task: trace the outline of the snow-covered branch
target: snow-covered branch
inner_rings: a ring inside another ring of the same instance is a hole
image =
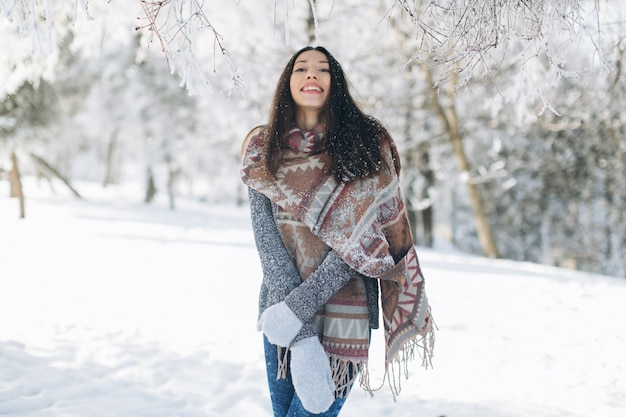
[[[58,18],[55,14],[55,7],[62,11],[64,9],[70,12],[69,6],[73,3],[73,19],[75,19],[79,12],[84,14],[90,20],[88,0],[64,0],[61,5],[53,4],[51,0],[6,0],[2,7],[2,15],[15,26],[18,34],[22,38],[26,38],[30,37],[32,41],[31,54],[48,54],[54,49],[53,44],[53,24]]]
[[[433,63],[442,69],[439,82],[446,82],[456,77],[460,85],[465,85],[479,67],[486,73],[497,67],[502,51],[514,43],[523,45],[524,51],[519,53],[520,60],[543,53],[558,76],[568,78],[575,77],[577,73],[563,69],[567,59],[549,42],[565,38],[572,44],[586,35],[592,39],[601,29],[595,24],[587,24],[587,19],[597,23],[593,16],[599,12],[599,0],[542,0],[496,1],[470,0],[423,0],[419,1],[395,0],[388,12],[389,16],[396,10],[413,25],[420,48],[415,53],[411,60]]]
[[[577,72],[568,68],[569,50],[583,39],[590,40],[603,66],[608,67],[598,42],[602,31],[599,21],[600,0],[526,0],[504,1],[462,0],[392,0],[389,6],[386,17],[396,14],[409,22],[417,42],[410,61],[429,62],[438,67],[438,83],[454,81],[463,87],[473,77],[493,76],[505,59],[504,54],[514,54],[522,65],[539,56],[546,58],[550,70],[560,78],[577,77]],[[194,91],[193,81],[196,77],[208,86],[207,72],[200,47],[213,44],[213,73],[217,72],[217,56],[221,55],[229,67],[232,84],[231,90],[237,88],[245,91],[235,60],[224,43],[224,38],[208,16],[205,0],[137,0],[142,14],[135,29],[149,31],[150,45],[157,43],[168,61],[170,72],[178,74],[188,90]],[[53,25],[59,25],[69,14],[74,22],[79,15],[91,19],[88,0],[4,0],[1,12],[16,28],[21,37],[32,39],[32,54],[46,54],[55,48],[52,33]],[[314,20],[315,37],[319,43],[319,26],[316,0],[302,1],[309,8]],[[290,24],[289,9],[296,4],[284,2],[286,43]],[[274,0],[274,14],[278,6],[278,0]],[[109,1],[109,7],[122,7]],[[335,0],[331,1],[330,10],[334,10]]]
[[[143,12],[135,29],[140,31],[145,30],[149,32],[149,47],[154,41],[158,44],[168,63],[170,72],[178,74],[181,78],[181,84],[185,85],[189,91],[193,92],[194,88],[192,80],[197,76],[208,87],[207,72],[200,61],[198,50],[201,45],[213,44],[213,72],[216,72],[216,56],[218,52],[228,63],[232,84],[231,88],[245,90],[234,59],[224,44],[223,37],[211,22],[205,12],[203,0],[138,0]],[[54,27],[60,25],[69,15],[74,23],[78,17],[84,17],[88,20],[93,20],[90,13],[88,0],[62,0],[58,3],[48,0],[6,0],[1,7],[1,12],[22,39],[31,38],[30,54],[34,56],[45,56],[56,52],[56,42],[54,38]],[[203,38],[208,33],[208,42]],[[108,7],[117,7],[113,3]]]
[[[179,72],[183,83],[191,93],[194,89],[192,79],[194,74],[198,74],[205,85],[209,84],[205,74],[198,60],[197,50],[201,34],[207,31],[212,39],[214,54],[214,65],[213,70],[215,73],[215,55],[218,51],[228,62],[231,72],[232,88],[244,89],[243,83],[237,69],[234,59],[223,43],[223,37],[215,28],[203,10],[204,2],[199,0],[139,0],[145,16],[141,20],[141,24],[136,27],[137,30],[149,30],[151,45],[155,40],[160,44],[161,49],[167,60],[171,73]]]

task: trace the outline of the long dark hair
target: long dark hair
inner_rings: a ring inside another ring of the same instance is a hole
[[[331,158],[332,162],[331,169],[336,179],[341,182],[348,182],[373,175],[386,166],[381,155],[379,140],[391,140],[386,128],[375,118],[364,113],[356,104],[350,93],[345,73],[336,59],[323,47],[307,46],[295,53],[288,62],[279,79],[275,92],[268,122],[264,133],[266,137],[264,150],[265,164],[271,173],[275,174],[280,164],[280,155],[285,136],[295,123],[296,105],[290,92],[290,80],[294,65],[299,55],[306,51],[315,50],[324,53],[328,59],[331,77],[330,95],[322,111],[322,116],[326,123],[326,129],[324,139],[324,148]],[[395,161],[397,169],[399,161]]]

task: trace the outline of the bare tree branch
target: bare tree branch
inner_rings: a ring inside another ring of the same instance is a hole
[[[456,79],[461,87],[476,75],[490,77],[502,60],[503,50],[526,43],[517,59],[523,63],[529,57],[546,56],[551,70],[563,78],[577,77],[577,73],[566,68],[568,47],[583,37],[590,40],[603,66],[610,68],[600,49],[601,27],[599,19],[600,0],[394,0],[383,18],[389,19],[394,12],[411,23],[419,49],[413,54],[412,60],[430,63],[438,68],[438,85]],[[234,59],[224,43],[224,38],[205,14],[205,0],[138,0],[144,15],[135,29],[149,31],[149,45],[157,42],[168,63],[170,73],[178,72],[188,91],[193,92],[193,80],[198,77],[206,87],[210,84],[202,65],[198,48],[209,43],[201,40],[208,34],[213,45],[213,73],[217,72],[217,56],[222,55],[229,67],[231,79],[231,92],[236,89],[246,92]],[[53,46],[50,29],[58,16],[53,16],[53,12],[72,4],[74,20],[81,10],[87,18],[91,19],[88,0],[72,0],[58,5],[50,0],[5,0],[0,12],[15,24],[21,37],[31,37],[33,54],[48,54]],[[286,43],[289,43],[289,9],[296,5],[286,0],[284,6]],[[313,14],[315,22],[315,34],[319,41],[316,0],[307,0],[308,6]],[[274,15],[277,11],[279,0],[274,0]],[[550,44],[556,40],[563,41],[561,45]]]
[[[245,89],[233,57],[223,44],[223,37],[212,24],[204,12],[202,2],[198,0],[139,0],[145,16],[143,25],[137,25],[136,30],[148,30],[150,34],[150,43],[157,39],[166,58],[171,72],[182,71],[182,82],[190,91],[194,91],[190,81],[195,72],[206,86],[210,84],[202,69],[198,60],[196,50],[198,43],[197,39],[200,32],[209,31],[213,39],[214,51],[214,65],[213,69],[215,73],[215,54],[218,50],[226,59],[230,67],[232,84],[231,91],[238,87],[244,93]]]
[[[388,12],[388,16],[395,10],[399,10],[400,18],[409,19],[415,30],[415,35],[422,47],[412,58],[417,61],[434,63],[441,68],[438,84],[447,82],[460,74],[464,74],[459,80],[461,86],[468,82],[480,66],[487,75],[491,70],[489,63],[499,50],[506,48],[511,42],[523,42],[536,46],[547,57],[552,70],[560,77],[570,78],[578,76],[574,71],[566,71],[558,50],[552,49],[547,40],[549,36],[558,33],[560,37],[569,34],[572,43],[579,34],[588,32],[588,37],[593,41],[594,34],[600,33],[599,23],[593,28],[586,24],[585,19],[599,13],[599,0],[518,0],[512,1],[456,0],[395,0]],[[588,11],[584,10],[583,5],[593,8]]]

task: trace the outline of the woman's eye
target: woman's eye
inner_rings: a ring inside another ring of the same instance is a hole
[[[294,69],[294,72],[306,72],[306,69],[302,67]]]
[[[322,68],[321,67],[320,72],[328,72],[329,74],[330,70],[329,68]]]

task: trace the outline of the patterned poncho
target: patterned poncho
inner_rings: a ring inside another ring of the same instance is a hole
[[[278,206],[278,226],[287,248],[291,248],[303,280],[320,264],[326,252],[331,249],[337,252],[346,263],[359,274],[328,301],[323,312],[322,343],[332,360],[335,375],[345,376],[346,363],[353,363],[366,372],[368,339],[359,339],[359,335],[367,337],[363,332],[354,332],[355,327],[361,329],[367,318],[367,307],[361,279],[377,279],[380,286],[386,349],[386,374],[395,394],[399,386],[394,378],[399,378],[400,372],[389,372],[393,365],[406,366],[418,347],[424,367],[430,366],[434,341],[434,325],[425,291],[425,283],[413,242],[398,179],[399,167],[397,150],[390,138],[382,138],[379,142],[386,167],[373,176],[346,183],[338,182],[330,171],[330,158],[322,149],[322,137],[313,130],[305,131],[295,128],[289,132],[279,168],[275,176],[268,171],[261,157],[265,138],[261,131],[257,131],[245,145],[241,178],[245,184],[266,196]],[[348,326],[342,324],[342,319],[354,317],[355,321]],[[370,389],[368,380],[361,375],[363,388]],[[298,252],[306,252],[318,256],[297,256]]]

